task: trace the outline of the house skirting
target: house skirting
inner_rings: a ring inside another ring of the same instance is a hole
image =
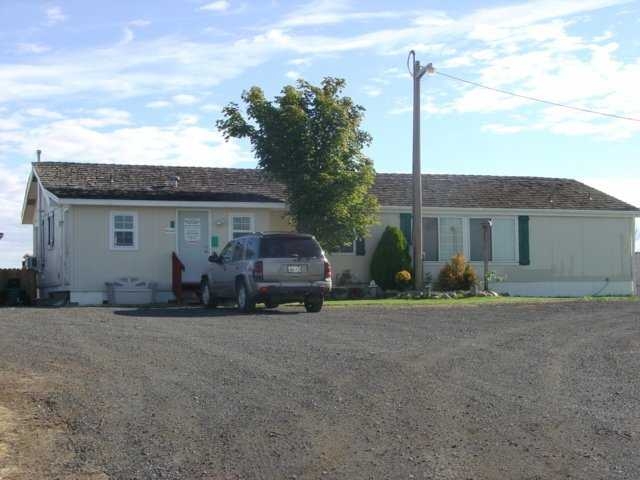
[[[634,294],[634,286],[633,281],[602,281],[559,281],[537,282],[495,282],[490,284],[490,288],[495,291],[501,293],[508,293],[511,295],[520,296],[563,297],[577,297],[598,295],[625,296]]]
[[[107,291],[84,291],[73,290],[69,291],[68,290],[70,303],[84,306],[99,305],[105,304],[107,300]],[[171,290],[157,290],[155,294],[157,303],[166,303],[175,300],[175,296]],[[57,292],[54,290],[41,290],[40,294],[42,298],[46,298],[51,294]]]

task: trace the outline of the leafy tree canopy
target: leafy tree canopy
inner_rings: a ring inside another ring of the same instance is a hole
[[[241,98],[246,107],[246,117],[237,103],[230,103],[223,110],[224,118],[217,121],[217,127],[227,138],[248,138],[260,166],[268,175],[286,186],[290,216],[299,232],[313,233],[326,250],[335,251],[341,246],[354,240],[354,236],[366,236],[369,226],[376,221],[378,202],[369,192],[376,176],[372,161],[361,152],[371,141],[371,135],[360,129],[364,108],[353,103],[352,99],[341,94],[345,86],[344,79],[326,77],[318,87],[300,79],[295,86],[286,86],[273,101],[267,100],[262,90],[256,86],[244,92]]]

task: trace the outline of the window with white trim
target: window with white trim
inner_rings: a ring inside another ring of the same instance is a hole
[[[440,261],[448,261],[455,255],[459,253],[464,253],[463,236],[463,219],[455,217],[441,217],[439,221],[439,255]]]
[[[137,249],[138,243],[137,239],[138,221],[136,213],[128,212],[111,212],[111,223],[110,227],[111,235],[111,241],[110,243],[111,249],[118,250],[132,250]]]
[[[231,217],[231,239],[235,239],[244,236],[248,234],[253,233],[253,217],[249,216],[235,216],[235,215]]]

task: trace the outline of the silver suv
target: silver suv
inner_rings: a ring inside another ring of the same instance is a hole
[[[209,272],[201,278],[201,297],[204,305],[215,307],[222,300],[235,299],[240,310],[246,312],[254,311],[256,303],[264,303],[267,308],[275,308],[281,303],[301,301],[308,312],[319,312],[323,305],[324,297],[331,289],[331,267],[320,246],[312,235],[293,233],[257,233],[240,237],[229,242],[218,255],[214,253],[209,258],[211,265]]]

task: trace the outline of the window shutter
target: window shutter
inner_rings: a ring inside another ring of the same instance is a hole
[[[530,265],[530,256],[529,233],[529,216],[518,216],[519,254],[519,265]]]
[[[408,245],[412,245],[412,214],[408,213],[400,213],[400,228],[406,239]]]
[[[357,256],[363,256],[366,254],[365,245],[365,239],[362,237],[358,237],[356,240],[355,248],[355,252]]]

